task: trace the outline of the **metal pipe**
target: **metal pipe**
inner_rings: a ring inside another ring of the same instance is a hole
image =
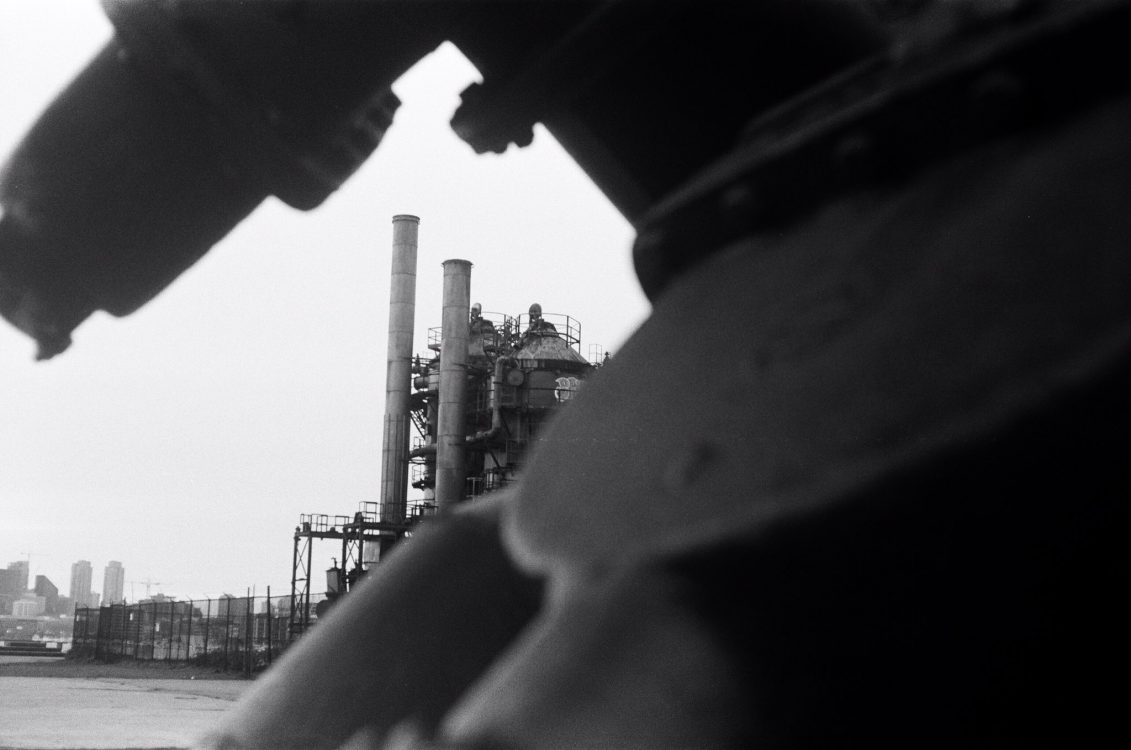
[[[409,456],[413,458],[427,456],[436,454],[436,446],[433,442],[429,444],[426,444],[413,449],[409,452]]]
[[[465,439],[468,344],[469,337],[468,320],[470,305],[470,282],[471,262],[452,258],[444,262],[443,305],[437,428],[436,476],[435,484],[437,512],[443,513],[465,498],[466,460]]]
[[[393,523],[404,523],[406,518],[410,427],[409,401],[412,375],[411,371],[415,308],[417,248],[419,217],[401,214],[393,217],[393,241],[388,332],[386,388],[381,483],[381,520]]]
[[[305,584],[303,610],[302,614],[303,634],[308,631],[310,624],[310,589],[312,570],[312,537],[307,536],[305,547],[306,559],[305,564],[306,580]]]
[[[517,365],[516,360],[510,357],[499,357],[496,361],[493,379],[489,396],[489,404],[492,414],[492,426],[487,430],[478,432],[465,438],[467,443],[476,443],[494,439],[502,430],[503,425],[500,392],[504,384],[505,371],[507,366],[513,367]]]

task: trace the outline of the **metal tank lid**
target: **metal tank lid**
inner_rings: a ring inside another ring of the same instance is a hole
[[[547,361],[565,362],[589,365],[588,361],[578,353],[562,338],[557,334],[550,333],[543,335],[531,335],[523,347],[512,356],[516,359],[522,361],[540,360]]]

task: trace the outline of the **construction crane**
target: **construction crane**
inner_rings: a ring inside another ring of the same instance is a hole
[[[134,584],[145,584],[145,597],[150,599],[150,590],[152,586],[159,586],[163,584],[159,581],[154,581],[148,577],[144,580],[133,580],[129,581],[131,588],[131,600],[136,601],[136,597],[134,591]]]

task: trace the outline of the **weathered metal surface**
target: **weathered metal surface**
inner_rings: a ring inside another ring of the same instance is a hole
[[[913,39],[854,66],[750,124],[739,146],[725,159],[714,162],[657,203],[635,223],[640,232],[634,248],[635,267],[645,292],[655,298],[665,284],[709,255],[748,234],[776,232],[817,211],[825,203],[850,192],[901,184],[918,172],[996,140],[1052,128],[1130,89],[1131,82],[1102,74],[1126,66],[1128,55],[1122,39],[1131,22],[1131,6],[1107,2],[1053,3],[1036,13],[1034,2],[1011,3],[936,3],[919,25],[933,36],[929,43]],[[990,26],[972,33],[954,33],[950,26],[974,21]]]
[[[513,354],[515,358],[528,363],[534,361],[559,362],[575,365],[588,365],[588,361],[578,353],[557,333],[548,331],[530,332],[524,335],[521,348]]]
[[[1131,261],[1123,248],[1131,232],[1131,155],[1125,137],[1131,102],[1120,100],[1046,136],[999,143],[925,172],[907,186],[848,197],[780,236],[758,236],[729,247],[671,285],[657,301],[652,318],[560,416],[531,464],[504,522],[509,548],[526,568],[549,577],[552,592],[542,620],[450,714],[438,741],[462,746],[564,747],[591,739],[619,747],[750,747],[1003,745],[1102,739],[1117,731],[1122,690],[1107,687],[1131,662],[1123,633],[1131,623],[1111,595],[1131,582],[1122,539],[1131,527],[1122,452],[1131,412],[1122,384],[1131,372]],[[625,592],[677,590],[625,636],[631,609],[650,612]],[[697,656],[687,665],[673,648],[658,648],[648,630],[656,624]],[[677,720],[639,720],[658,704]],[[592,610],[605,611],[617,626],[593,627]],[[705,712],[699,685],[717,688]]]
[[[436,443],[436,504],[439,511],[449,510],[464,499],[467,461],[465,441],[468,347],[468,318],[470,307],[470,285],[471,263],[465,260],[453,259],[444,262],[442,333]]]
[[[599,567],[687,548],[740,528],[751,529],[832,506],[870,483],[953,446],[975,439],[1042,405],[1070,383],[1086,381],[1131,344],[1131,256],[1123,250],[1131,231],[1131,153],[1124,134],[1131,119],[1131,103],[1124,99],[1040,138],[1022,137],[986,146],[922,174],[908,184],[849,196],[781,234],[754,235],[720,252],[657,298],[652,317],[580,394],[546,438],[547,449],[532,460],[508,533],[517,555],[535,569]]]
[[[393,216],[393,246],[390,285],[384,429],[381,481],[383,520],[393,523],[404,523],[406,515],[408,476],[408,456],[410,432],[410,399],[416,283],[417,249],[419,217],[407,215]]]
[[[865,10],[822,0],[750,3],[665,3],[663,8],[588,0],[560,3],[371,0],[367,2],[187,3],[174,0],[106,0],[116,36],[45,114],[10,160],[0,186],[0,314],[38,340],[42,358],[67,348],[72,330],[97,309],[128,315],[162,290],[272,193],[296,208],[316,207],[360,165],[381,139],[399,102],[388,85],[444,40],[453,40],[486,77],[486,96],[470,91],[454,125],[474,142],[506,140],[542,119],[626,215],[633,219],[708,159],[726,152],[748,116],[878,49],[885,35]],[[679,100],[694,92],[714,100],[710,118]],[[639,136],[662,124],[663,159]],[[712,55],[684,52],[708,44]],[[775,30],[784,23],[792,38]]]

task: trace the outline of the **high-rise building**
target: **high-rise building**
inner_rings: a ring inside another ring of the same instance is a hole
[[[103,602],[106,604],[116,604],[124,602],[124,568],[120,562],[116,561],[110,561],[105,568],[103,587]]]
[[[22,560],[9,563],[6,570],[0,570],[0,610],[0,614],[9,614],[14,612],[14,603],[27,592],[28,584],[29,564],[27,560]]]
[[[89,605],[92,582],[92,564],[86,560],[79,560],[72,564],[71,569],[69,596],[76,606],[85,607]]]
[[[19,574],[16,570],[10,569],[0,569],[0,614],[11,614],[14,602],[19,599],[23,592],[19,586]]]
[[[46,576],[40,575],[35,576],[35,586],[34,591],[37,597],[44,599],[44,613],[51,615],[59,614],[58,607],[58,589]]]
[[[25,560],[8,563],[8,569],[16,571],[18,577],[17,582],[18,589],[21,594],[27,591],[29,579],[29,562]]]

